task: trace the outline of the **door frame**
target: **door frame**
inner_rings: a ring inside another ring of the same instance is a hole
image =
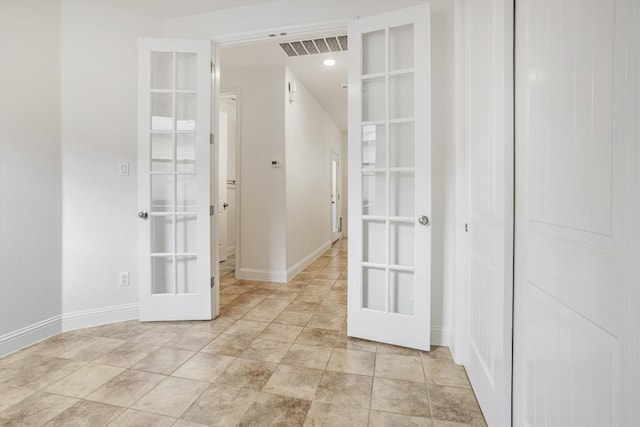
[[[240,239],[241,230],[239,218],[241,214],[241,157],[242,133],[242,93],[241,88],[237,88],[229,88],[220,94],[220,98],[227,96],[234,96],[236,99],[235,103],[236,115],[236,166],[235,190],[236,220],[235,230],[236,234],[236,240],[234,252],[235,262],[235,271],[237,272],[241,263],[240,257],[241,251],[240,252],[241,237]]]

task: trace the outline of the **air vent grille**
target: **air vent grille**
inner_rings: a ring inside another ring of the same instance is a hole
[[[289,57],[302,56],[306,55],[333,52],[347,51],[348,47],[348,38],[345,34],[340,36],[322,38],[318,39],[295,41],[283,43],[280,43],[280,46]]]

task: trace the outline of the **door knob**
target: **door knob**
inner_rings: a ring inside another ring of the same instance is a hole
[[[223,206],[224,210],[225,209],[230,205],[228,203],[224,203]]]
[[[138,217],[141,219],[146,219],[148,218],[148,214],[147,212],[143,210],[138,213]]]
[[[422,225],[428,225],[430,222],[429,218],[427,216],[423,215],[424,216],[419,217],[418,222]]]

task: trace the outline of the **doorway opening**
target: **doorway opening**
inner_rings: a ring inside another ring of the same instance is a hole
[[[219,241],[218,246],[221,277],[235,274],[236,246],[237,238],[237,204],[238,196],[236,156],[240,129],[238,117],[238,95],[234,91],[220,94],[219,121],[218,182],[218,191]]]

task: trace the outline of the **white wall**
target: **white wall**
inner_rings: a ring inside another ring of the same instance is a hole
[[[137,265],[137,185],[136,180],[137,120],[137,37],[142,36],[156,36],[160,34],[161,20],[111,7],[103,2],[80,0],[62,0],[61,17],[61,107],[63,175],[63,226],[64,232],[63,255],[63,311],[67,317],[74,317],[74,313],[96,310],[111,307],[117,311],[99,316],[92,320],[98,322],[138,316],[135,307],[138,300]],[[118,272],[131,272],[130,287],[119,287]],[[67,327],[79,327],[90,318],[83,317],[67,321]],[[119,163],[130,163],[130,176],[119,176]]]
[[[334,22],[344,25],[347,20],[360,16],[365,16],[424,3],[424,0],[355,0],[345,1],[339,0],[306,1],[292,0],[280,0],[267,3],[188,16],[165,20],[165,36],[177,37],[210,38],[216,40],[221,40],[231,35],[242,33],[254,33],[258,37],[266,39],[270,29],[288,27],[290,35],[298,28],[303,28],[309,24]]]
[[[286,157],[287,247],[287,266],[290,276],[297,273],[322,252],[328,248],[331,242],[331,182],[330,169],[331,149],[342,157],[343,147],[343,133],[305,86],[288,68],[286,74],[286,83],[296,83],[297,90],[295,102],[291,103],[287,101],[285,105],[286,141]]]
[[[61,215],[61,174],[59,64],[59,25],[60,3],[54,0],[1,0],[0,5],[0,355],[15,350],[26,343],[21,339],[40,339],[59,330],[59,316],[61,312],[61,263],[60,248],[62,244]],[[35,332],[30,336],[15,334],[9,339],[9,334],[43,321],[50,326]]]
[[[238,145],[238,155],[242,158],[237,181],[240,197],[238,219],[240,223],[240,232],[238,236],[239,253],[236,262],[236,276],[240,278],[266,280],[284,280],[286,276],[286,236],[285,161],[284,98],[284,70],[280,67],[241,69],[232,70],[224,68],[224,50],[222,55],[221,88],[222,93],[234,90],[239,94],[239,119],[241,123],[241,138]],[[284,165],[279,168],[272,168],[270,164],[272,160],[280,160]]]
[[[432,52],[431,61],[432,83],[432,186],[432,271],[431,319],[432,339],[448,346],[452,329],[452,295],[455,273],[454,267],[455,253],[455,166],[455,38],[455,17],[454,2],[447,0],[433,0],[431,4],[431,30]]]

